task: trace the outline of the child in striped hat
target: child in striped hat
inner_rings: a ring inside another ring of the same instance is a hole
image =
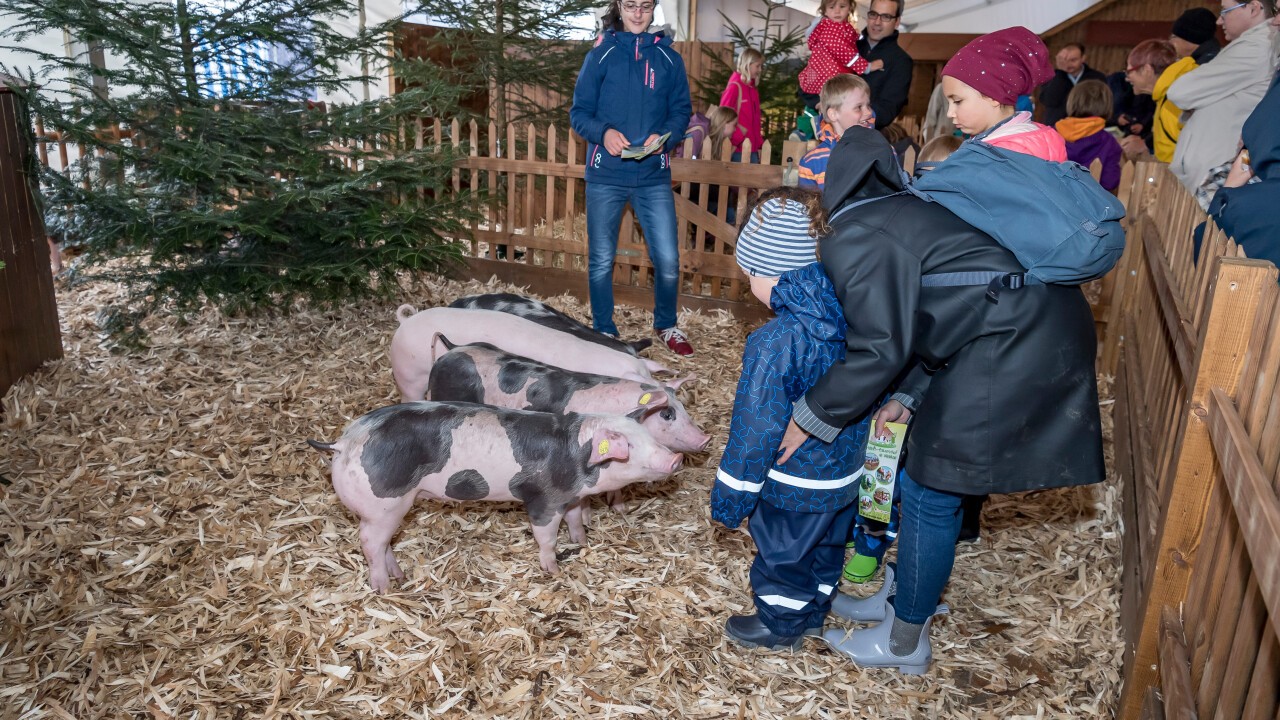
[[[724,630],[729,640],[747,648],[798,649],[806,636],[820,636],[825,616],[831,610],[857,508],[858,481],[864,459],[869,417],[845,426],[832,443],[810,439],[783,464],[776,464],[780,442],[791,418],[793,405],[845,352],[845,319],[833,285],[817,260],[817,238],[828,231],[819,193],[785,186],[763,193],[745,220],[736,243],[736,260],[748,277],[753,294],[776,312],[775,318],[748,337],[727,441],[711,494],[712,518],[732,529],[748,518],[757,553],[749,573],[756,613],[729,617]]]

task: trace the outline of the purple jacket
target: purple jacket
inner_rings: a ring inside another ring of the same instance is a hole
[[[1109,133],[1103,130],[1074,141],[1067,141],[1066,146],[1068,160],[1078,163],[1088,169],[1095,159],[1102,159],[1102,170],[1099,182],[1102,187],[1111,192],[1115,192],[1119,185],[1123,153],[1119,142]]]

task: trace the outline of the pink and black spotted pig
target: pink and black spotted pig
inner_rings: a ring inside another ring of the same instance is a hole
[[[695,374],[665,382],[654,381],[646,382],[568,370],[506,352],[485,342],[456,346],[441,334],[435,340],[441,345],[428,382],[427,399],[435,401],[468,402],[508,408],[558,413],[572,412],[631,416],[640,421],[660,444],[678,452],[702,452],[710,442],[710,436],[698,428],[675,392],[682,384],[696,379]]]
[[[389,577],[405,578],[389,544],[402,520],[418,497],[457,501],[522,501],[528,513],[544,571],[558,573],[555,548],[560,521],[567,520],[573,540],[585,541],[580,499],[638,482],[656,482],[679,470],[684,457],[661,446],[641,424],[628,417],[573,414],[556,414],[498,408],[465,403],[411,402],[378,409],[354,420],[332,445],[308,440],[314,448],[333,451],[332,478],[338,497],[360,520],[361,547],[370,567],[370,585],[381,594],[389,588]]]

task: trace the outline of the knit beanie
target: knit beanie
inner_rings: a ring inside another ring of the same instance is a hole
[[[1048,49],[1040,38],[1025,27],[1017,26],[984,35],[970,42],[955,54],[944,68],[942,74],[964,82],[983,94],[1005,105],[1014,105],[1019,95],[1029,94],[1038,86],[1046,82],[1054,76],[1054,69],[1050,63]]]
[[[1217,18],[1213,12],[1205,8],[1193,8],[1184,12],[1173,22],[1172,35],[1196,45],[1202,44],[1215,36]]]
[[[798,201],[773,198],[757,205],[737,238],[735,255],[738,264],[751,275],[761,277],[779,277],[784,273],[816,262],[816,239],[809,235],[810,218],[806,207]]]

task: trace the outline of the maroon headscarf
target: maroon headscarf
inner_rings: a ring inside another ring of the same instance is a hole
[[[1029,94],[1037,87],[1053,77],[1054,69],[1050,62],[1048,49],[1040,38],[1025,27],[1018,26],[1000,30],[977,38],[959,50],[945,66],[942,73],[966,83],[981,93],[1006,105],[1015,105],[1019,95]]]

